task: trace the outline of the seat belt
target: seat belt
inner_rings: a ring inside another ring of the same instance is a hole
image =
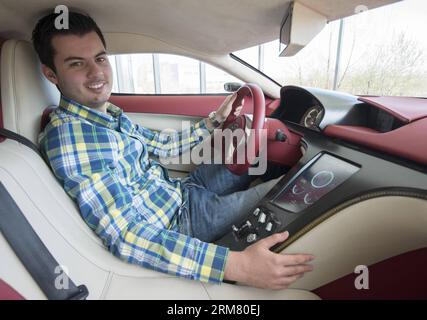
[[[29,273],[49,300],[82,300],[86,299],[89,293],[85,285],[76,286],[72,280],[60,269],[60,265],[52,255],[36,233],[2,183],[0,181],[0,230],[4,237]],[[61,281],[66,277],[66,281]]]
[[[0,128],[0,136],[7,137],[5,138],[11,139],[17,141],[22,144],[30,148],[36,152],[40,156],[43,158],[37,146],[31,141],[25,137],[14,132],[3,128]]]

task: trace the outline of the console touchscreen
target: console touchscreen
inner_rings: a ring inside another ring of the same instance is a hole
[[[303,169],[293,181],[273,199],[273,203],[282,208],[291,212],[297,213],[308,207],[342,183],[359,170],[359,167],[337,158],[328,154],[322,154],[315,162]]]

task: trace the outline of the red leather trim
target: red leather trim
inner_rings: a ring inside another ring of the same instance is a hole
[[[380,133],[373,130],[361,127],[351,126],[332,125],[327,127],[324,132],[327,136],[334,137],[353,142],[358,144],[367,146],[376,150],[381,151],[407,159],[426,165],[427,165],[427,139],[422,138],[427,131],[427,118],[423,118],[423,119],[413,122],[392,131],[384,133]]]
[[[1,279],[0,280],[0,300],[26,300],[20,294],[5,282]]]
[[[123,109],[125,112],[140,113],[146,113],[165,114],[186,116],[207,117],[210,112],[217,110],[225,98],[226,96],[191,95],[130,95],[128,96],[112,95],[109,101]],[[244,99],[243,109],[241,113],[252,114],[252,100],[249,96]],[[272,99],[266,99],[266,104],[271,103]]]
[[[109,101],[121,108],[126,112],[141,113],[147,113],[166,114],[188,116],[206,117],[210,112],[216,110],[225,98],[225,96],[200,96],[196,95],[192,96],[183,96],[179,95],[175,96],[167,95],[155,95],[151,96],[137,95],[133,96],[111,96]]]
[[[402,97],[360,97],[359,100],[364,102],[375,106],[378,108],[386,111],[402,121],[407,123],[415,121],[422,118],[427,117],[427,99],[420,98]]]
[[[381,134],[380,132],[374,129],[360,126],[341,126],[344,127],[351,128],[351,130],[355,130],[361,133],[363,133],[370,134],[368,133],[377,134]],[[328,127],[334,127],[332,125]],[[339,126],[334,126],[337,127]]]
[[[316,289],[312,291],[323,299],[339,299],[343,300],[352,299],[423,299],[427,299],[427,247],[402,254],[377,263],[368,267],[369,275],[369,290],[360,289],[356,290],[354,283],[356,278],[360,274],[352,273]]]
[[[269,116],[279,107],[280,103],[280,99],[275,99],[270,101],[272,102],[268,103],[267,100],[266,98],[266,100],[266,116]]]
[[[1,95],[1,82],[0,85],[0,128],[4,128],[3,123],[2,112]],[[3,39],[0,38],[0,57],[1,55],[1,51],[3,43],[7,40]],[[1,136],[0,137],[0,143],[5,140],[5,138]],[[0,76],[1,74],[1,68],[0,70]]]

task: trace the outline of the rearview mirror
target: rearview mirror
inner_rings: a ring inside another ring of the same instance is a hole
[[[241,83],[235,82],[228,82],[224,84],[224,90],[227,92],[234,92],[238,90],[242,85]]]

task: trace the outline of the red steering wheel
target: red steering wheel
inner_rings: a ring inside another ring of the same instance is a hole
[[[226,167],[233,173],[237,175],[241,175],[248,171],[249,167],[252,165],[260,150],[260,139],[263,129],[265,129],[265,100],[263,92],[259,86],[255,84],[248,83],[243,85],[237,92],[237,96],[232,106],[232,109],[223,126],[223,130],[229,129],[233,132],[238,129],[245,130],[246,126],[246,118],[243,114],[237,117],[233,114],[237,108],[245,97],[251,97],[253,105],[253,116],[250,133],[244,135],[245,140],[243,145],[240,141],[233,144],[234,150],[232,155],[233,163],[226,163]],[[244,162],[239,161],[238,152],[244,152]],[[223,159],[226,159],[226,150],[223,145],[222,151]]]

